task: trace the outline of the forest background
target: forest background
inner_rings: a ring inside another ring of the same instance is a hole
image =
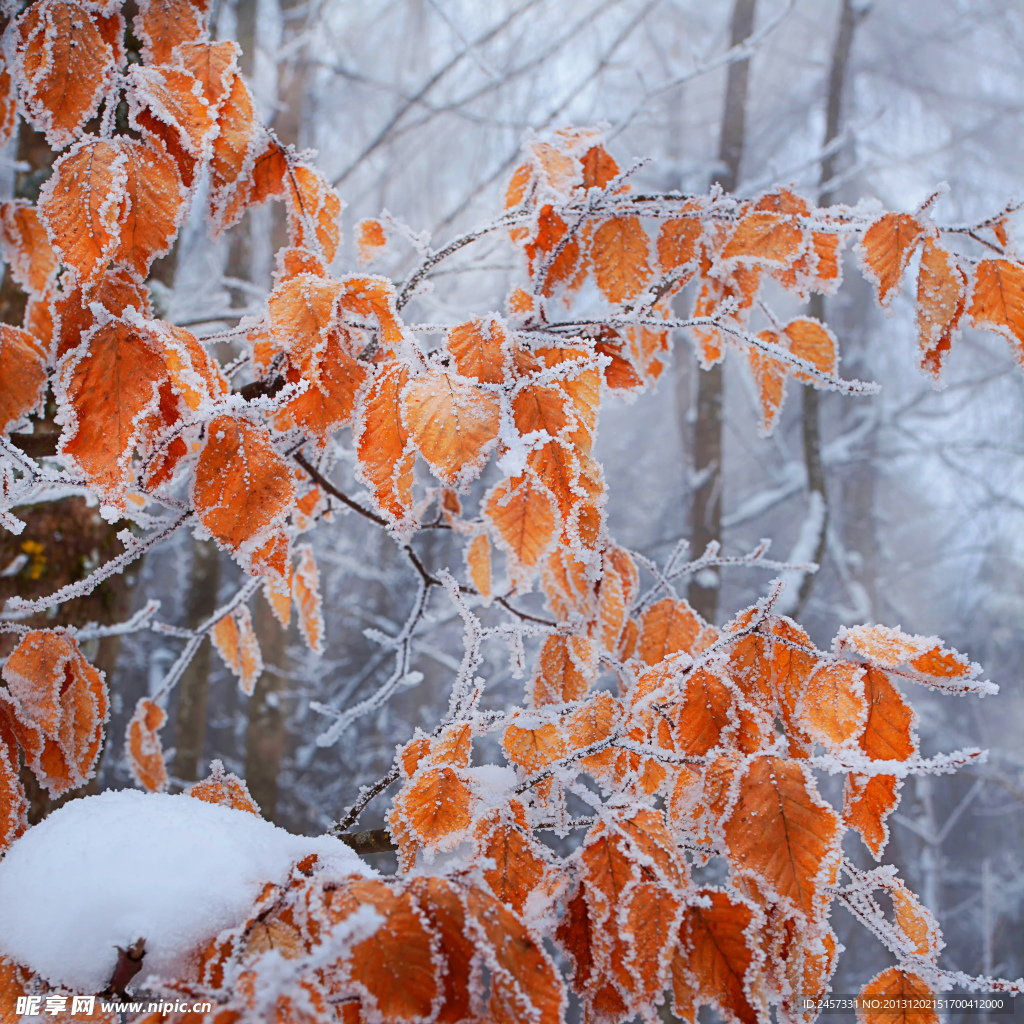
[[[356,265],[352,224],[387,209],[398,234],[426,232],[434,246],[492,216],[517,160],[525,133],[605,122],[607,145],[624,166],[639,155],[652,158],[632,177],[635,187],[702,192],[716,179],[743,197],[786,182],[811,197],[851,203],[874,195],[889,209],[911,210],[946,182],[933,211],[945,223],[984,219],[1021,191],[1024,11],[999,0],[891,0],[874,4],[796,0],[518,0],[514,2],[222,0],[213,15],[214,38],[238,38],[261,117],[284,142],[319,150],[318,166],[346,200],[343,262]],[[919,373],[911,297],[897,297],[888,318],[877,310],[868,284],[852,273],[823,311],[842,343],[843,376],[882,382],[878,395],[820,394],[821,472],[828,512],[819,555],[801,402],[791,397],[771,438],[758,436],[759,408],[743,361],[725,360],[721,478],[714,480],[695,463],[700,418],[697,357],[681,335],[653,395],[632,406],[614,397],[605,402],[595,454],[608,476],[608,524],[619,543],[661,563],[692,529],[694,503],[711,481],[721,499],[721,539],[727,555],[746,551],[769,536],[775,557],[822,562],[812,586],[797,578],[789,592],[813,641],[823,647],[842,624],[877,622],[932,636],[970,654],[1003,689],[998,697],[961,703],[915,692],[923,754],[973,744],[990,749],[988,762],[950,777],[908,779],[886,857],[944,925],[948,968],[1013,977],[1024,973],[1024,754],[1019,739],[1024,707],[1018,676],[1024,660],[1024,383],[1005,340],[969,328],[952,350],[939,391]],[[390,658],[363,630],[398,632],[416,584],[408,563],[384,532],[352,515],[313,535],[326,623],[326,653],[313,655],[295,629],[285,634],[260,601],[254,613],[266,667],[250,699],[206,644],[181,683],[163,734],[168,763],[178,786],[206,774],[212,757],[244,777],[265,815],[294,832],[321,833],[391,762],[396,746],[441,718],[461,652],[461,621],[448,610],[414,646],[422,682],[361,718],[330,747],[316,743],[331,721],[312,706],[347,709],[375,690],[391,669]],[[265,297],[285,227],[280,206],[257,208],[220,241],[209,241],[200,203],[159,273],[158,314],[203,336],[233,325]],[[85,617],[119,619],[155,595],[165,620],[196,626],[236,589],[240,570],[211,543],[181,535],[99,593]],[[0,537],[0,595],[42,593],[103,559],[115,533],[77,498],[56,509],[41,507],[24,535]],[[93,641],[92,660],[113,675],[111,737],[96,784],[101,790],[133,784],[119,744],[137,699],[156,689],[178,652],[154,633]],[[434,278],[414,317],[444,322],[501,309],[518,268],[505,241],[495,237]],[[48,171],[25,128],[0,157],[0,198],[34,197]],[[832,989],[848,992],[885,964],[885,952],[838,913],[833,924],[847,948]],[[765,570],[739,568],[710,580],[719,625],[765,592]],[[723,147],[729,83],[746,67],[745,121],[730,128],[741,149]],[[498,660],[486,666],[493,701],[518,700],[523,684]],[[461,564],[456,544],[439,530],[418,542],[431,564]],[[406,243],[379,270],[400,279],[416,260]],[[835,68],[844,24],[850,45],[837,94]],[[384,800],[363,815],[364,828],[382,823]],[[34,793],[33,817],[48,811],[45,794]],[[748,49],[720,57],[750,32]],[[736,15],[744,10],[751,22],[737,37]]]

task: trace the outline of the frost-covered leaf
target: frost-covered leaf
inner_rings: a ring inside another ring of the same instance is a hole
[[[913,217],[907,214],[887,213],[868,228],[857,248],[865,267],[865,274],[875,286],[877,299],[883,308],[888,307],[900,290],[902,276],[917,245],[924,233],[920,223]]]
[[[58,149],[64,148],[77,137],[85,123],[95,114],[115,68],[115,52],[89,6],[63,0],[38,0],[26,8],[15,25],[15,68],[23,105],[28,118],[34,127],[45,134],[49,144]]]
[[[43,397],[47,379],[47,346],[42,345],[38,339],[28,332],[3,323],[0,327],[0,363],[3,367],[3,373],[0,377],[0,435],[13,429],[38,407]]]
[[[136,784],[150,792],[164,792],[169,784],[161,741],[158,733],[166,721],[166,713],[160,706],[147,698],[140,698],[127,728],[125,753],[129,769]]]
[[[104,675],[86,660],[72,635],[50,630],[34,630],[24,635],[7,660],[1,672],[8,690],[0,690],[0,714],[6,714],[9,729],[15,735],[25,754],[25,761],[45,789],[55,797],[83,785],[93,776],[103,740],[103,728],[108,718],[108,692]]]
[[[861,1024],[938,1024],[940,1018],[934,1007],[934,989],[919,975],[893,966],[879,973],[861,989],[860,1000],[878,1009],[869,1008],[858,1011],[858,1018]]]
[[[183,43],[200,42],[205,39],[207,21],[212,0],[139,0],[137,13],[133,22],[134,33],[142,43],[142,58],[148,64],[166,63],[171,59],[176,47]]]
[[[218,759],[211,763],[211,774],[206,778],[193,784],[185,791],[185,795],[211,803],[260,815],[259,809],[252,798],[244,780],[231,773],[224,771],[223,765]]]
[[[406,518],[412,504],[412,475],[415,453],[408,441],[408,434],[402,417],[401,398],[408,376],[408,368],[401,362],[380,368],[366,397],[362,416],[355,426],[354,433],[358,456],[357,474],[370,488],[379,507],[396,523]]]
[[[12,275],[21,287],[30,294],[40,295],[45,292],[58,267],[58,260],[51,247],[36,207],[23,200],[14,200],[1,204],[0,209],[0,243],[5,261],[9,264]]]
[[[619,303],[635,297],[643,290],[652,274],[648,261],[650,241],[638,217],[622,217],[606,221],[594,230],[591,246],[595,282],[611,303]]]
[[[200,453],[195,473],[194,504],[201,522],[220,543],[231,550],[244,562],[266,544],[291,510],[295,496],[292,475],[272,444],[267,430],[241,417],[219,416],[207,425],[205,443]]]
[[[303,544],[296,547],[295,552],[298,557],[298,562],[292,578],[293,595],[299,618],[298,622],[301,633],[309,648],[316,654],[323,654],[325,647],[325,629],[322,610],[322,601],[317,566],[311,545]]]
[[[432,370],[409,380],[402,398],[402,415],[410,440],[418,449],[440,480],[451,485],[464,485],[477,476],[487,455],[496,442],[499,423],[499,405],[497,397],[440,370]]]
[[[969,315],[976,326],[997,331],[1017,344],[1016,357],[1019,364],[1024,365],[1024,266],[1007,260],[982,260],[975,269],[975,278]]]
[[[945,359],[957,334],[965,306],[967,279],[953,255],[944,249],[931,238],[925,237],[918,281],[917,298],[918,310],[917,319],[920,349],[920,364],[923,371],[938,380]]]
[[[820,913],[823,887],[831,882],[838,867],[839,847],[842,831],[838,818],[817,792],[812,779],[800,762],[772,756],[754,756],[739,776],[736,802],[722,824],[732,867],[738,878],[748,878],[772,892],[810,919],[816,919]]]
[[[211,633],[211,641],[226,665],[237,678],[242,692],[250,697],[264,668],[260,646],[252,625],[251,615],[247,606],[242,605],[216,623]]]

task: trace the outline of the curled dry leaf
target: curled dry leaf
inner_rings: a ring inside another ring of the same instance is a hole
[[[0,856],[27,827],[28,802],[18,774],[18,754],[15,738],[6,721],[4,714],[0,711]],[[3,966],[0,962],[0,974],[3,970]],[[10,730],[9,738],[4,734]]]
[[[44,396],[47,378],[47,349],[38,339],[28,332],[3,323],[0,327],[0,362],[4,368],[0,381],[0,434],[5,434],[15,428],[30,414],[38,408]]]
[[[408,436],[401,412],[401,396],[408,377],[408,369],[402,362],[383,366],[378,372],[366,397],[363,417],[354,430],[358,457],[357,475],[370,488],[379,507],[395,522],[402,522],[412,506],[412,475],[415,453],[408,443]]]
[[[953,255],[942,248],[931,237],[925,237],[923,248],[917,294],[918,313],[917,318],[920,349],[920,364],[922,371],[938,380],[945,359],[959,330],[959,325],[964,311],[967,286],[967,279]]]
[[[225,771],[221,761],[215,759],[211,764],[211,772],[207,778],[193,784],[185,791],[185,795],[208,802],[248,812],[260,816],[259,809],[250,794],[244,780],[233,774]]]
[[[66,633],[49,630],[33,630],[23,636],[3,666],[2,675],[7,684],[7,691],[0,690],[0,716],[6,715],[8,728],[23,749],[26,763],[43,787],[55,798],[80,786],[93,776],[103,741],[103,729],[109,714],[108,692],[104,674],[92,666],[82,654],[74,637]]]
[[[243,605],[216,622],[211,633],[211,641],[226,665],[237,678],[242,692],[249,696],[253,693],[256,683],[264,668],[260,647],[252,625],[251,615],[247,606]]]
[[[161,742],[158,732],[166,722],[166,713],[159,705],[146,698],[141,698],[137,704],[127,729],[125,753],[129,769],[136,784],[150,792],[164,792],[169,784]]]
[[[325,647],[325,631],[317,566],[311,545],[303,544],[296,547],[298,562],[292,578],[292,588],[295,604],[298,611],[300,631],[309,648],[316,654],[323,654]]]
[[[13,277],[28,294],[41,295],[46,291],[58,267],[57,258],[53,251],[36,207],[23,200],[14,200],[1,204],[0,209],[0,242],[4,259],[8,264]]]
[[[912,709],[884,671],[868,667],[864,679],[867,713],[864,729],[858,741],[860,747],[872,760],[888,760],[905,761],[917,752],[917,742],[913,730],[914,717]],[[901,782],[897,777],[889,775],[851,776],[846,781],[843,811],[843,822],[858,832],[877,860],[880,856],[889,837],[886,819],[898,804]]]

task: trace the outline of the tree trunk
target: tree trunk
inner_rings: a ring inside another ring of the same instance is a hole
[[[173,771],[175,777],[184,781],[195,781],[199,779],[206,737],[211,655],[211,643],[204,639],[177,686],[176,749]],[[219,580],[219,551],[214,542],[193,540],[189,590],[186,596],[187,627],[195,629],[216,611]]]
[[[813,560],[819,565],[818,573],[804,574],[793,613],[796,618],[801,615],[810,597],[826,552],[829,511],[824,467],[821,448],[820,411],[820,393],[813,386],[805,384],[802,389],[802,435],[809,501],[816,492],[820,496],[824,512],[821,519],[820,532]],[[833,50],[828,87],[826,129],[823,143],[826,148],[839,134],[846,75],[855,29],[859,19],[850,0],[843,0],[838,31]],[[830,153],[821,160],[819,206],[827,206],[833,202],[833,192],[826,186],[835,177],[836,153]],[[826,312],[824,295],[816,293],[811,296],[809,314],[825,324]]]
[[[274,820],[277,810],[278,778],[286,740],[285,718],[280,703],[279,692],[282,688],[284,669],[287,663],[287,634],[275,618],[266,600],[261,595],[256,599],[254,626],[266,667],[256,684],[248,706],[245,779],[251,795],[267,820]]]
[[[710,542],[720,540],[723,479],[723,369],[721,361],[710,370],[698,373],[697,418],[694,440],[694,470],[697,481],[693,497],[691,519],[692,557],[699,557]],[[729,64],[718,157],[723,167],[715,180],[729,193],[736,189],[743,155],[749,68],[749,59]],[[714,622],[717,614],[719,581],[693,578],[689,587],[689,601],[708,622]],[[735,0],[732,16],[730,39],[731,46],[739,45],[752,33],[757,0]]]

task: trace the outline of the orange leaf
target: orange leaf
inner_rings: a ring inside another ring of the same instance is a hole
[[[975,281],[969,315],[976,326],[994,330],[1017,342],[1017,360],[1024,366],[1024,266],[1005,260],[984,260],[975,267]]]
[[[769,436],[775,427],[780,410],[785,398],[788,369],[785,364],[750,345],[747,350],[747,357],[761,409],[761,424],[760,433],[764,436]],[[757,337],[769,344],[779,344],[778,335],[770,331],[761,331]]]
[[[53,174],[41,188],[38,209],[54,248],[65,263],[72,267],[83,281],[89,281],[97,270],[102,270],[117,249],[121,236],[121,221],[126,208],[125,194],[128,178],[128,148],[115,139],[104,140],[86,136],[55,162]]]
[[[883,308],[888,306],[900,290],[902,275],[923,233],[921,225],[914,217],[904,214],[889,213],[882,217],[868,228],[857,248],[866,267],[869,279],[875,284],[878,301]]]
[[[487,600],[492,596],[491,548],[489,539],[486,534],[478,534],[471,539],[466,549],[466,560],[472,582],[477,591]]]
[[[812,317],[799,317],[792,320],[786,325],[784,332],[788,340],[789,351],[794,355],[811,363],[824,374],[835,376],[838,370],[838,344],[834,335],[828,327]],[[813,378],[794,369],[794,377],[806,383],[815,383]]]
[[[73,286],[59,295],[55,302],[57,349],[55,355],[58,359],[80,344],[85,334],[95,323],[95,316],[91,306],[98,303],[115,317],[122,317],[129,307],[133,307],[143,318],[149,319],[152,314],[147,286],[136,281],[126,269],[118,268],[101,276],[90,289],[86,296],[77,280],[73,280]]]
[[[204,41],[211,0],[139,0],[137,13],[133,21],[134,33],[142,43],[142,56],[145,63],[150,64],[168,62],[178,44]]]
[[[237,44],[231,41],[212,43],[203,41],[191,43],[180,43],[175,49],[175,59],[178,65],[185,68],[200,84],[204,96],[214,111],[219,111],[230,90],[237,71],[236,61],[238,50]]]
[[[525,728],[514,725],[508,727],[505,731],[502,742],[509,759],[518,764],[531,773],[544,766],[565,757],[567,749],[564,738],[556,725],[550,723],[534,728]]]
[[[953,649],[945,649],[938,638],[906,634],[899,629],[877,625],[873,626],[859,626],[840,630],[837,639],[840,649],[851,648],[873,663],[891,669],[906,666],[901,672],[921,682],[956,691],[956,684],[947,682],[963,678],[965,689],[969,687],[968,681],[979,671],[966,657]]]
[[[63,365],[60,386],[57,390],[58,407],[65,429],[60,442],[60,452],[74,460],[109,504],[123,508],[125,488],[130,479],[127,465],[140,434],[142,413],[155,410],[159,399],[158,388],[169,378],[159,342],[151,333],[122,320],[112,320],[92,332],[88,344],[73,350]]]
[[[520,1024],[527,1020],[540,1024],[558,1024],[562,1021],[566,1000],[560,977],[539,938],[535,938],[510,910],[480,890],[471,888],[466,891],[466,904],[469,915],[490,947],[488,958],[493,965],[492,986],[487,1019],[497,1024]]]
[[[166,66],[148,67],[134,65],[129,72],[130,87],[128,94],[132,121],[146,137],[158,139],[174,160],[183,183],[187,188],[192,186],[199,163],[206,158],[209,144],[216,127],[215,111],[205,96],[197,93],[197,79],[186,69]]]
[[[408,436],[401,415],[401,395],[408,377],[408,369],[402,362],[380,367],[365,401],[365,410],[354,431],[358,455],[357,475],[371,490],[379,507],[394,521],[401,521],[409,512],[412,502],[412,474],[414,453],[407,445]]]
[[[25,752],[26,763],[34,772],[41,785],[55,797],[81,786],[93,776],[103,739],[103,729],[108,717],[108,693],[104,675],[84,658],[75,639],[69,635],[48,630],[37,630],[24,634],[1,671],[9,690],[0,692],[0,704],[7,703],[12,716],[10,724]]]
[[[489,493],[484,503],[484,517],[490,521],[497,533],[497,545],[512,558],[519,569],[533,570],[548,552],[555,538],[555,514],[550,493],[530,473],[498,483]]]
[[[837,816],[818,794],[813,782],[800,762],[768,756],[752,758],[741,775],[736,803],[724,822],[724,833],[733,868],[739,876],[750,877],[800,911],[810,920],[817,917],[822,886],[830,883],[838,864],[841,831]]]
[[[440,479],[449,485],[464,485],[477,476],[487,455],[497,440],[499,421],[499,403],[496,396],[485,392],[438,369],[434,369],[412,379],[405,388],[402,400],[402,415],[411,440]]]
[[[444,998],[436,1024],[456,1024],[471,1018],[470,985],[476,953],[475,936],[467,934],[466,915],[461,894],[449,881],[435,877],[420,877],[412,881],[408,891],[418,903],[419,908],[439,941],[440,951],[448,966],[443,978]]]
[[[960,321],[964,311],[967,286],[967,279],[954,257],[927,236],[924,242],[917,291],[918,313],[917,318],[922,370],[938,380],[943,362],[959,329]]]
[[[472,793],[453,768],[441,767],[421,770],[397,797],[388,818],[392,831],[409,829],[428,846],[438,849],[450,848],[458,843],[471,822]]]
[[[346,321],[354,326],[375,329],[378,333],[377,341],[385,348],[393,350],[402,343],[404,337],[395,305],[396,297],[393,284],[389,279],[378,276],[363,277],[347,277],[342,280],[343,290],[339,299],[339,309],[355,316],[349,316]]]
[[[0,434],[6,433],[18,426],[28,415],[37,409],[43,398],[47,381],[46,362],[46,350],[31,333],[3,323],[0,327],[0,363],[3,367],[3,374],[0,380]]]
[[[677,705],[672,717],[677,723],[674,736],[682,753],[701,756],[722,743],[724,736],[733,724],[731,717],[733,699],[729,690],[720,679],[703,669],[696,669],[685,682],[685,697]]]
[[[435,944],[411,892],[396,894],[385,883],[372,879],[353,878],[346,880],[345,886],[326,893],[332,919],[341,920],[362,906],[371,906],[384,920],[371,936],[355,945],[347,959],[348,974],[377,1019],[412,1022],[430,1019],[437,999],[441,993],[439,958],[434,954]]]
[[[387,237],[384,227],[379,220],[367,218],[358,222],[354,227],[358,258],[360,266],[364,266],[373,262],[381,256],[387,247]]]
[[[544,877],[546,864],[539,845],[525,830],[515,823],[503,820],[499,812],[494,812],[481,822],[476,831],[476,842],[481,856],[494,862],[494,867],[484,870],[484,876],[496,897],[522,916],[527,899]]]
[[[1,204],[0,209],[0,242],[4,258],[9,265],[12,276],[27,293],[40,295],[45,291],[58,267],[58,262],[47,237],[45,228],[35,207],[23,200],[14,200]]]
[[[917,745],[913,730],[913,710],[883,671],[868,667],[865,676],[865,689],[868,705],[867,719],[858,744],[872,760],[906,760],[916,753]],[[842,820],[859,832],[877,860],[889,837],[885,820],[898,804],[900,783],[895,776],[880,775],[865,777],[850,775],[847,780]]]
[[[593,646],[588,637],[556,635],[548,636],[541,648],[537,670],[532,686],[532,704],[538,707],[550,704],[559,704],[583,699],[596,675],[597,665]]]
[[[917,896],[898,879],[894,879],[886,888],[893,904],[896,923],[912,950],[920,956],[935,959],[944,946],[939,926],[931,911],[921,904]]]
[[[140,698],[127,730],[126,755],[130,771],[136,784],[151,792],[162,792],[166,790],[169,782],[158,731],[166,722],[166,714],[160,706],[145,698]]]
[[[508,366],[507,339],[504,327],[500,320],[494,317],[488,319],[476,318],[452,328],[448,333],[447,346],[453,357],[459,374],[483,383],[499,384],[504,382]]]
[[[698,891],[697,900],[710,902],[710,906],[702,906],[696,900],[686,908],[680,930],[679,946],[672,961],[673,992],[677,1016],[696,1021],[696,1009],[702,1005],[710,1005],[716,1008],[725,1020],[742,1024],[755,1024],[767,1018],[764,1010],[752,1004],[753,984],[759,964],[755,934],[758,916],[754,908],[743,899],[718,889],[707,889]]]
[[[696,247],[702,231],[701,222],[697,217],[667,219],[661,226],[657,242],[658,259],[663,271],[670,271],[696,261],[697,252]]]
[[[211,640],[226,665],[238,679],[241,690],[248,696],[252,695],[256,683],[264,668],[258,640],[253,629],[249,608],[243,604],[233,612],[219,620],[215,625],[211,634]]]
[[[194,505],[201,522],[220,543],[240,556],[250,555],[283,521],[291,509],[295,497],[292,476],[283,460],[273,447],[267,430],[241,418],[220,415],[207,425],[205,443],[200,453],[195,472]]]
[[[0,57],[0,146],[4,145],[11,140],[18,125],[17,93],[12,75],[6,61]]]
[[[299,628],[309,648],[316,654],[322,654],[324,650],[324,636],[325,630],[322,612],[322,603],[319,586],[319,576],[311,544],[302,544],[295,549],[299,559],[293,578],[293,592],[299,615]]]
[[[919,975],[894,967],[880,972],[862,988],[859,998],[882,1008],[878,1009],[858,1009],[858,1021],[862,1024],[938,1024],[939,1016],[932,1007],[934,994],[932,987]]]
[[[153,261],[170,251],[185,209],[185,196],[176,163],[163,150],[135,140],[121,139],[121,149],[126,158],[127,180],[125,186],[127,208],[120,221],[119,243],[113,254],[114,258],[129,267],[141,278],[145,278]]]
[[[231,773],[225,772],[222,762],[214,760],[211,765],[211,773],[207,778],[193,784],[185,790],[185,795],[211,803],[251,813],[259,817],[259,809],[250,794],[244,780]]]
[[[770,212],[758,211],[747,215],[740,222],[721,255],[722,260],[785,265],[796,259],[804,245],[804,233],[799,224],[791,217]]]
[[[339,220],[343,205],[336,191],[316,168],[300,163],[290,165],[286,178],[287,187],[285,197],[289,212],[289,239],[291,245],[305,248],[321,256],[325,265],[332,263],[336,253],[340,238]]]
[[[335,304],[341,291],[340,283],[309,273],[300,273],[285,280],[274,289],[268,300],[269,324],[273,336],[280,349],[288,353],[290,364],[306,375],[314,372],[323,353],[327,339],[336,326]]]
[[[638,653],[647,665],[656,665],[669,655],[682,650],[691,655],[703,649],[708,627],[701,617],[694,611],[686,600],[665,599],[650,606],[642,616],[642,625]]]
[[[834,749],[861,733],[868,715],[868,703],[865,693],[864,670],[848,662],[832,663],[821,663],[808,679],[796,707],[797,718],[806,733],[812,738],[830,749]]]
[[[6,742],[0,742],[0,856],[27,827],[27,815],[28,805],[25,793],[20,780],[18,770],[17,748],[11,746]],[[0,741],[6,728],[2,710],[0,710]],[[4,965],[0,962],[0,974]]]
[[[595,282],[610,302],[619,303],[633,298],[642,291],[652,274],[648,261],[649,253],[649,239],[639,219],[634,216],[606,220],[594,232],[591,247]]]
[[[75,139],[84,125],[96,112],[114,71],[115,53],[92,14],[83,6],[68,0],[40,0],[27,7],[15,24],[15,67],[26,115],[34,127],[45,134],[48,143],[55,149],[62,149]]]

